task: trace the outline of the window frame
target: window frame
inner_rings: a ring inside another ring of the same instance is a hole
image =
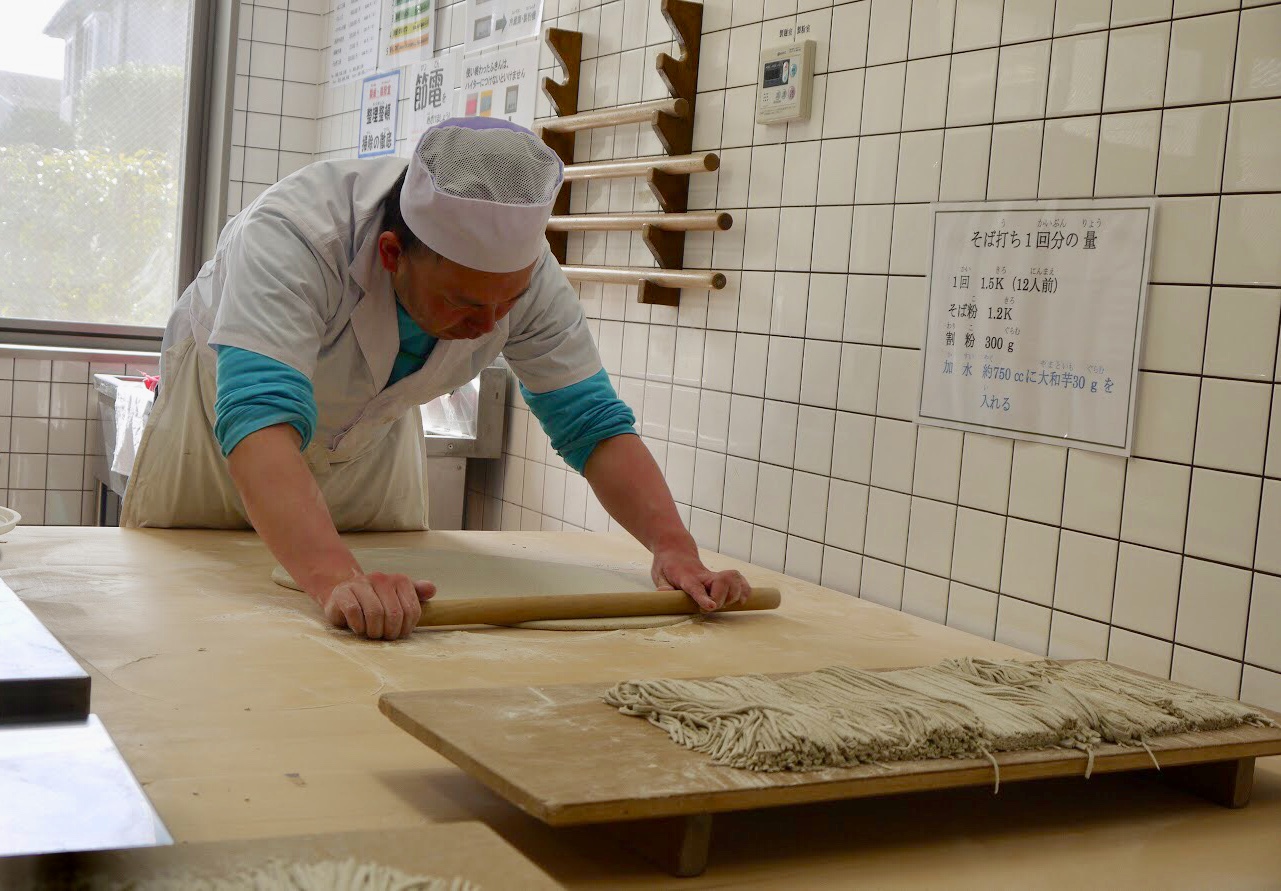
[[[230,148],[232,92],[240,0],[191,0],[188,34],[189,60],[183,128],[182,165],[179,174],[178,226],[176,242],[174,303],[195,277],[206,257],[211,256],[225,215]],[[164,327],[0,317],[0,344],[154,353],[160,350]]]

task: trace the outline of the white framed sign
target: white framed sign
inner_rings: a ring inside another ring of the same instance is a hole
[[[1116,199],[932,204],[921,383],[916,415],[917,423],[963,429],[1128,456],[1132,445],[1138,368],[1155,221],[1155,199]]]
[[[542,0],[467,0],[464,39],[464,52],[469,54],[483,49],[540,35]]]
[[[331,16],[331,44],[329,50],[329,86],[333,87],[359,79],[376,70],[378,65],[381,12],[381,0],[334,0]]]
[[[536,106],[540,44],[537,40],[492,50],[475,56],[464,57],[461,63],[462,70],[458,105],[462,115],[501,118],[528,128],[533,126]]]
[[[373,75],[363,81],[362,90],[358,148],[358,158],[378,157],[395,153],[396,123],[398,114],[400,70],[398,69],[389,73]]]
[[[436,0],[383,0],[384,5],[381,31],[383,47],[380,68],[384,69],[431,58],[434,50],[434,7]]]

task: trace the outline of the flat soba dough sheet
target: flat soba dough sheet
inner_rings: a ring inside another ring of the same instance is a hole
[[[353,554],[364,570],[404,574],[415,580],[425,579],[437,584],[437,600],[458,597],[584,593],[620,593],[655,589],[647,575],[599,568],[459,551],[404,548],[353,549]],[[583,619],[544,620],[519,623],[511,627],[539,630],[588,631],[640,629],[669,626],[693,620],[693,614]],[[281,565],[276,565],[271,578],[278,585],[296,590],[302,589]]]

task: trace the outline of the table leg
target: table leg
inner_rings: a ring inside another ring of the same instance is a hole
[[[712,822],[712,814],[692,815],[613,824],[612,830],[626,846],[638,852],[648,860],[673,875],[679,877],[694,877],[702,874],[707,865],[710,845]]]
[[[1235,760],[1189,765],[1162,769],[1161,776],[1174,785],[1222,806],[1232,808],[1243,808],[1248,804],[1252,790],[1255,759],[1250,757]]]

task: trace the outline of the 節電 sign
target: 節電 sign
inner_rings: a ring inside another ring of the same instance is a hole
[[[965,429],[1128,456],[1133,436],[1136,384],[1156,206],[1152,199],[1105,200],[942,204],[932,205],[922,377],[916,420],[920,423]]]
[[[405,157],[412,157],[421,136],[425,130],[454,116],[455,88],[458,54],[451,51],[442,54],[434,59],[409,67],[409,77],[412,82],[412,96],[406,125],[407,135],[402,147]]]

